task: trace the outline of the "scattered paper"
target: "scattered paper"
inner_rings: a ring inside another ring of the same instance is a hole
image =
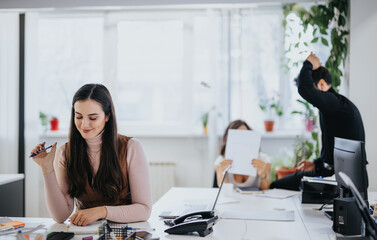
[[[303,176],[303,181],[318,183],[332,185],[337,185],[337,181],[335,179],[329,178],[312,177]]]
[[[252,159],[258,158],[259,154],[260,145],[261,139],[261,134],[255,131],[230,129],[228,133],[227,141],[226,146],[225,159],[233,160],[232,166],[229,171],[229,173],[247,175],[252,176],[256,176],[257,173],[255,168],[251,164]]]
[[[70,223],[69,232],[74,232],[74,233],[79,235],[83,235],[87,234],[88,235],[92,234],[97,234],[98,231],[103,221],[97,221],[85,226],[78,226]],[[52,225],[49,231],[67,231],[67,228],[68,224],[66,223],[61,224],[55,223],[57,224]]]
[[[209,198],[207,199],[199,199],[185,200],[186,205],[195,205],[210,204],[212,208],[212,206],[214,201],[214,199],[209,199]],[[217,204],[223,204],[238,203],[239,201],[235,199],[227,197],[222,197],[222,196],[218,199]]]
[[[265,210],[267,211],[261,210],[227,210],[229,211],[224,211],[221,216],[221,218],[226,219],[240,219],[245,220],[243,219],[252,220],[275,221],[295,221],[295,216],[294,211],[281,211]]]
[[[282,199],[290,197],[297,195],[299,195],[302,193],[299,191],[295,191],[280,189],[272,189],[268,190],[265,190],[263,194],[254,194],[254,196],[262,197],[266,197],[273,198]]]

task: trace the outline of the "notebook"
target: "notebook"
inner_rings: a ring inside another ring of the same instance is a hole
[[[215,200],[213,204],[196,204],[181,206],[171,207],[164,211],[159,215],[159,217],[167,219],[173,219],[186,214],[194,212],[212,210],[212,212],[215,208],[225,179],[229,169],[230,169],[230,165],[224,172],[224,176],[221,183]]]
[[[248,194],[263,193],[263,190],[262,190],[257,187],[239,187],[238,186],[237,191],[243,194]]]

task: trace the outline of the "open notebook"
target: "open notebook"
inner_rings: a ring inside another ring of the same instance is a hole
[[[159,216],[159,217],[169,219],[173,219],[186,214],[188,213],[202,211],[210,210],[214,210],[220,194],[225,179],[229,169],[230,169],[230,165],[224,172],[224,176],[221,183],[215,200],[213,204],[196,204],[181,206],[177,206],[169,208],[162,212]]]

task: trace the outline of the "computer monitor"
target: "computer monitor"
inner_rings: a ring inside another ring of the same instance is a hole
[[[342,181],[351,191],[356,201],[356,204],[362,217],[365,224],[365,236],[369,238],[367,239],[372,239],[377,240],[377,227],[376,223],[372,217],[370,216],[368,204],[365,202],[362,196],[353,182],[345,173],[339,171],[338,175],[339,177]]]
[[[368,181],[368,177],[366,169],[366,160],[364,142],[360,141],[346,139],[335,137],[334,152],[334,167],[336,179],[341,190],[341,197],[351,197],[352,195],[347,184],[339,176],[339,172],[344,172],[352,181],[365,200],[369,199],[367,195]]]

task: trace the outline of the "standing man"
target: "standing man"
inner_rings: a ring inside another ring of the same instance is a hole
[[[271,183],[270,188],[279,188],[293,190],[299,190],[302,176],[321,176],[326,177],[334,174],[334,163],[333,159],[334,145],[334,137],[337,137],[365,142],[365,135],[364,128],[361,116],[357,108],[350,100],[336,92],[332,87],[332,78],[329,71],[324,66],[323,68],[318,58],[312,52],[304,63],[299,75],[297,84],[299,93],[303,98],[314,106],[319,109],[320,124],[322,135],[322,147],[320,157],[313,162],[306,160],[302,160],[297,168],[298,172]]]

